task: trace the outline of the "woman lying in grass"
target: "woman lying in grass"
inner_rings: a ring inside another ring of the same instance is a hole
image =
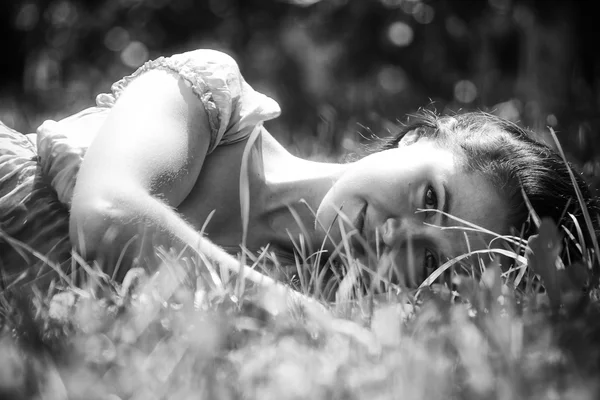
[[[390,261],[406,284],[417,284],[444,260],[488,245],[492,236],[439,227],[462,226],[447,214],[500,234],[518,233],[526,237],[535,231],[534,224],[521,233],[529,214],[523,193],[537,214],[559,222],[570,221],[569,212],[585,227],[567,166],[553,150],[531,139],[528,133],[509,121],[479,112],[440,117],[427,112],[417,117],[379,151],[350,164],[320,163],[297,158],[285,150],[263,126],[263,121],[276,117],[280,111],[276,102],[252,89],[243,79],[234,60],[219,51],[199,50],[152,61],[112,86],[112,93],[98,96],[96,106],[59,122],[47,121],[29,139],[5,127],[0,130],[0,188],[1,258],[5,285],[42,279],[48,269],[39,258],[63,265],[67,273],[72,246],[86,260],[96,260],[104,271],[121,278],[133,264],[153,270],[161,263],[155,248],[159,244],[183,256],[196,256],[196,250],[210,252],[209,241],[230,253],[239,253],[241,244],[254,253],[267,245],[284,262],[294,259],[294,240],[303,234],[306,245],[325,260],[346,244],[361,258],[373,253]],[[585,183],[576,174],[577,182],[595,222],[596,208]]]

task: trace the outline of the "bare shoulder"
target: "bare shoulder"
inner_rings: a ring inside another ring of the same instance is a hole
[[[189,193],[202,167],[210,141],[210,128],[204,106],[183,78],[166,70],[157,69],[145,72],[129,84],[115,103],[86,154],[77,180],[76,193],[82,194],[87,189],[96,195],[100,194],[113,197],[124,191],[136,188],[165,199],[169,205],[176,207]],[[93,184],[85,185],[86,181]]]

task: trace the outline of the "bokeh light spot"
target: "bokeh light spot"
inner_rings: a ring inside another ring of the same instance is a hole
[[[26,3],[21,7],[16,16],[15,21],[15,26],[18,30],[25,31],[29,31],[33,29],[39,21],[39,10],[37,5],[32,3]]]
[[[120,51],[124,49],[128,45],[130,41],[130,36],[127,30],[121,27],[117,26],[109,30],[105,36],[104,43],[107,48],[112,51]]]
[[[129,67],[134,68],[138,67],[148,60],[149,53],[147,47],[142,43],[138,41],[133,41],[129,43],[121,53],[121,59],[123,63]]]
[[[468,28],[463,20],[455,16],[449,16],[445,22],[445,26],[446,30],[449,34],[455,38],[461,38],[466,36],[468,32]]]
[[[415,10],[418,6],[420,4],[420,0],[405,0],[401,3],[401,7],[403,11],[407,14],[413,14]]]
[[[317,3],[321,1],[322,0],[287,0],[286,2],[296,5],[301,6],[309,6]]]
[[[549,114],[546,119],[547,124],[552,127],[554,127],[558,124],[557,117],[553,114]]]
[[[476,98],[478,94],[476,85],[472,82],[468,80],[461,80],[456,83],[454,89],[454,96],[456,100],[462,103],[469,103],[473,102]]]
[[[413,11],[413,16],[415,20],[419,23],[424,24],[428,24],[432,22],[434,18],[435,12],[432,6],[422,3],[418,3],[415,7]]]
[[[40,53],[37,61],[32,64],[32,90],[48,90],[54,88],[59,87],[60,83],[61,67],[58,61],[56,52],[52,51]]]
[[[414,36],[413,29],[407,24],[401,21],[397,21],[389,25],[388,32],[388,37],[390,41],[395,45],[399,47],[404,47],[409,45],[412,43]]]
[[[509,120],[515,122],[519,121],[521,119],[522,103],[517,99],[513,99],[494,105],[494,114],[498,116]]]
[[[405,72],[401,68],[394,66],[388,65],[382,67],[379,72],[377,78],[379,84],[383,90],[390,94],[398,94],[406,89],[408,80]]]
[[[62,1],[53,4],[48,11],[48,16],[50,20],[53,25],[62,26],[70,26],[74,24],[78,18],[78,14],[76,9],[74,5],[68,1]]]

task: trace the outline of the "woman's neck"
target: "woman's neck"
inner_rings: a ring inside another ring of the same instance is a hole
[[[325,195],[350,164],[326,163],[312,161],[293,156],[270,135],[266,134],[262,138],[262,149],[265,162],[265,179],[268,192],[264,206],[264,216],[272,230],[277,237],[272,240],[279,246],[284,248],[286,243],[291,251],[290,235],[295,241],[301,235],[308,239],[308,245],[316,250],[320,247],[324,239],[323,231],[315,229],[315,215]]]

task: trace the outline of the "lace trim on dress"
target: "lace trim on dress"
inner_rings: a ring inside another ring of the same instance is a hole
[[[112,107],[129,84],[139,76],[148,71],[156,69],[166,70],[184,78],[203,104],[208,116],[211,131],[209,148],[211,152],[216,147],[221,127],[221,119],[218,107],[214,99],[210,83],[204,82],[211,76],[203,76],[196,70],[187,65],[187,60],[182,62],[175,59],[175,57],[161,57],[147,62],[130,75],[122,78],[111,86],[111,93],[105,93],[97,95],[96,102],[98,107]],[[221,81],[215,80],[212,84],[220,86]],[[226,99],[221,99],[224,104]]]
[[[99,94],[96,99],[97,106],[89,108],[57,122],[50,120],[44,122],[37,130],[37,150],[44,175],[49,179],[63,204],[70,205],[77,174],[88,147],[97,133],[111,109],[129,84],[143,73],[156,69],[165,70],[183,78],[202,103],[207,114],[210,131],[208,154],[218,146],[237,142],[247,137],[255,127],[270,119],[277,117],[280,113],[279,105],[272,99],[256,91],[246,83],[235,60],[226,54],[218,51],[201,49],[166,57],[161,57],[147,62],[130,75],[123,78],[112,85],[111,93]]]

